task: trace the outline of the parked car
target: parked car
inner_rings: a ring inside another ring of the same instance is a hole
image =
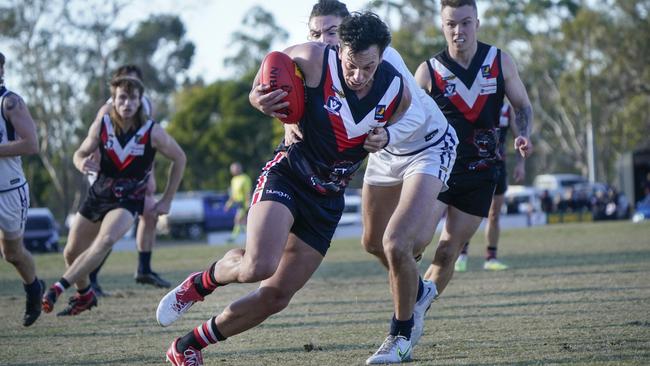
[[[26,248],[31,252],[58,252],[59,248],[58,242],[59,240],[59,226],[52,213],[48,208],[31,208],[28,210],[23,241]]]
[[[187,238],[195,240],[201,237],[207,232],[232,229],[236,210],[234,206],[226,210],[225,205],[228,199],[228,194],[209,191],[189,191],[187,192],[178,192],[175,196],[172,202],[169,214],[161,216],[158,222],[158,229],[161,233],[170,235],[174,238]]]
[[[536,189],[532,187],[519,185],[510,185],[505,193],[504,206],[502,209],[502,213],[509,214],[526,214],[532,212],[537,212],[541,211],[541,201]]]
[[[553,196],[558,194],[563,195],[568,189],[573,187],[578,184],[587,184],[588,180],[584,177],[574,174],[544,174],[535,176],[533,186],[540,192],[547,190]]]

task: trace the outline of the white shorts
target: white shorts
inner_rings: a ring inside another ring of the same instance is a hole
[[[442,192],[448,189],[446,183],[452,170],[456,155],[457,138],[454,132],[451,128],[450,131],[436,144],[412,155],[395,155],[383,150],[370,154],[364,177],[364,183],[376,186],[393,186],[401,184],[408,177],[415,174],[425,174],[434,176],[441,180],[443,184]]]
[[[0,239],[16,239],[22,236],[24,231],[28,208],[29,208],[29,187],[26,182],[24,185],[12,190],[0,193]]]

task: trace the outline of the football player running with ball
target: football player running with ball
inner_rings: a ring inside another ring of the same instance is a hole
[[[388,270],[394,309],[389,332],[382,345],[366,362],[370,364],[398,363],[410,360],[412,351],[423,333],[425,312],[438,294],[433,282],[422,280],[418,275],[416,259],[431,241],[440,216],[434,216],[433,208],[439,192],[446,188],[446,181],[454,163],[457,140],[455,132],[434,102],[418,85],[396,49],[387,46],[382,58],[399,71],[414,96],[410,107],[396,125],[390,128],[391,145],[370,155],[364,178],[362,199],[363,209],[363,231],[362,244],[366,250],[377,257]],[[337,30],[343,19],[349,15],[346,5],[336,0],[321,0],[313,6],[309,21],[309,35],[312,40],[334,45],[339,43]],[[285,95],[279,91],[265,94],[260,90],[254,97],[256,107],[282,119],[283,115],[277,112],[287,105],[279,102]],[[285,144],[289,145],[302,139],[302,131],[296,125],[285,125]]]
[[[323,260],[344,207],[343,193],[350,176],[370,151],[374,153],[389,143],[386,128],[410,107],[411,97],[399,73],[380,57],[390,41],[389,28],[373,13],[358,13],[348,18],[340,26],[341,48],[336,48],[320,43],[307,43],[288,48],[284,52],[294,60],[304,75],[307,98],[304,115],[300,121],[303,140],[276,154],[263,168],[256,185],[248,218],[248,228],[245,248],[232,249],[202,272],[194,273],[161,300],[157,310],[157,319],[161,325],[168,326],[178,319],[197,301],[201,301],[219,287],[232,283],[248,283],[261,282],[257,289],[231,303],[219,314],[172,342],[166,356],[173,365],[202,365],[202,348],[251,329],[286,307],[295,293],[304,286]],[[260,77],[259,72],[252,87],[258,88]]]

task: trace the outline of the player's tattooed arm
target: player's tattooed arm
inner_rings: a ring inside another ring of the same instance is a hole
[[[515,108],[515,123],[518,130],[520,136],[529,137],[530,132],[530,128],[532,117],[532,105],[526,105],[520,108]]]
[[[4,105],[5,109],[8,113],[12,113],[16,110],[20,110],[20,109],[24,110],[26,108],[24,102],[21,97],[13,93],[11,93],[6,97]]]
[[[33,121],[28,109],[20,96],[11,92],[4,100],[1,107],[4,115],[12,125],[15,131],[16,138],[12,141],[0,145],[0,157],[20,156],[38,153],[39,149],[35,123]]]

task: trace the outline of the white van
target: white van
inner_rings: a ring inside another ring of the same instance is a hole
[[[547,189],[552,196],[558,193],[562,194],[569,188],[577,184],[589,183],[586,178],[576,174],[543,174],[535,177],[533,185],[540,193]]]

